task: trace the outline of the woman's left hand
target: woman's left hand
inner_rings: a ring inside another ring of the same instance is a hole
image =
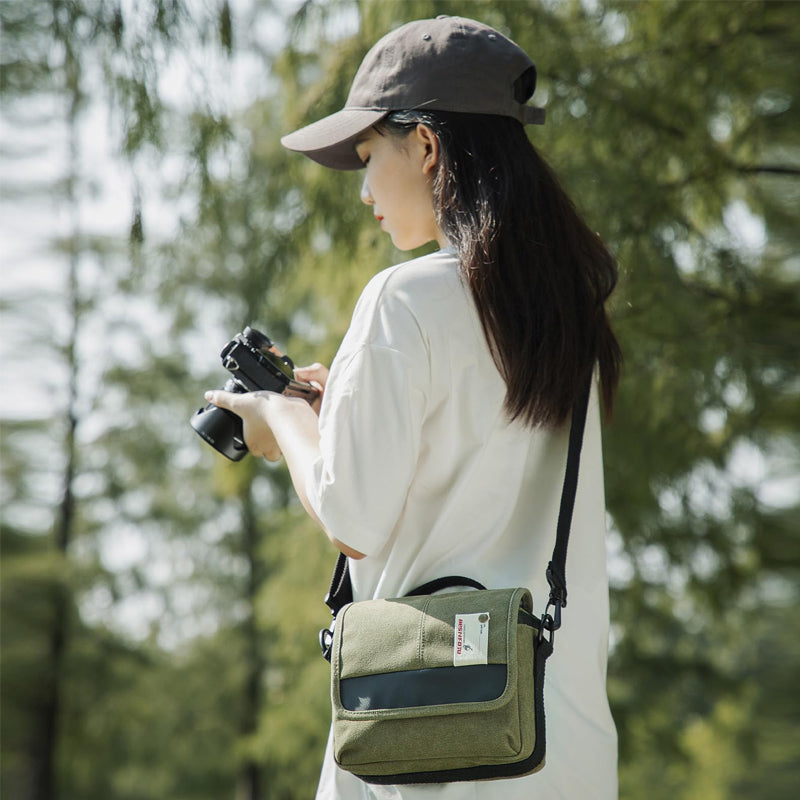
[[[276,405],[288,401],[283,395],[268,391],[261,391],[241,393],[234,393],[221,390],[206,391],[205,397],[208,402],[232,412],[242,419],[245,443],[252,456],[262,456],[269,461],[278,461],[282,454],[272,430],[272,419],[276,410]]]
[[[222,390],[206,391],[206,400],[241,417],[245,442],[251,454],[263,457],[270,461],[280,460],[283,449],[294,487],[302,504],[311,517],[322,529],[339,550],[354,559],[364,558],[363,554],[345,545],[330,533],[320,519],[309,498],[307,490],[309,474],[320,454],[319,419],[314,409],[303,399],[267,391],[233,393]],[[320,388],[324,388],[327,370],[318,364],[304,370],[308,378],[315,378],[313,373],[323,369],[317,376]],[[272,429],[279,431],[281,447]]]

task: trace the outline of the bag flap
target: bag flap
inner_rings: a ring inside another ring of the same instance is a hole
[[[417,597],[363,601],[346,605],[337,616],[332,663],[339,679],[394,672],[464,666],[478,663],[495,664],[515,664],[519,608],[532,612],[532,600],[527,588],[457,592]]]

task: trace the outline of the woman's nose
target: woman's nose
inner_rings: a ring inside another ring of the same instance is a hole
[[[360,198],[362,202],[368,205],[372,205],[374,201],[372,197],[370,188],[366,177],[365,177],[361,187]]]

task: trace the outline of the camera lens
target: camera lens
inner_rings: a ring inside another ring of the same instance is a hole
[[[259,331],[248,326],[244,330],[242,335],[249,345],[255,349],[266,353],[273,345],[272,341],[264,334]]]
[[[242,420],[235,414],[225,409],[209,404],[204,409],[200,409],[191,419],[191,426],[205,441],[226,457],[233,461],[239,461],[247,454],[248,450],[244,442]],[[229,379],[223,387],[225,391],[240,393],[247,391],[233,379]]]

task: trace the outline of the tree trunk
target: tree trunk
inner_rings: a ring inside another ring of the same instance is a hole
[[[262,580],[262,572],[258,555],[259,540],[252,494],[249,485],[242,501],[242,519],[244,546],[244,552],[248,562],[247,598],[249,615],[243,627],[246,642],[245,651],[247,655],[247,676],[244,687],[243,712],[240,730],[242,737],[248,738],[254,735],[257,729],[259,712],[262,698],[261,685],[264,668],[264,662],[259,634],[256,623],[255,603]],[[261,800],[261,767],[249,753],[240,765],[238,800]]]
[[[71,330],[64,351],[69,373],[68,393],[63,451],[65,460],[62,482],[62,492],[54,527],[54,546],[60,558],[65,562],[73,531],[75,508],[74,481],[76,470],[76,432],[78,424],[77,401],[79,369],[77,343],[81,313],[78,282],[79,240],[80,224],[76,192],[79,147],[78,117],[80,94],[77,86],[69,86],[69,97],[67,117],[69,136],[69,172],[66,184],[66,201],[71,213],[67,298],[71,321]],[[31,769],[30,800],[58,800],[57,763],[58,744],[62,702],[62,673],[68,640],[69,610],[71,599],[70,587],[63,577],[59,577],[54,584],[51,597],[52,609],[48,648],[49,667],[47,680],[38,713],[39,721],[34,727],[34,739],[31,744]]]

